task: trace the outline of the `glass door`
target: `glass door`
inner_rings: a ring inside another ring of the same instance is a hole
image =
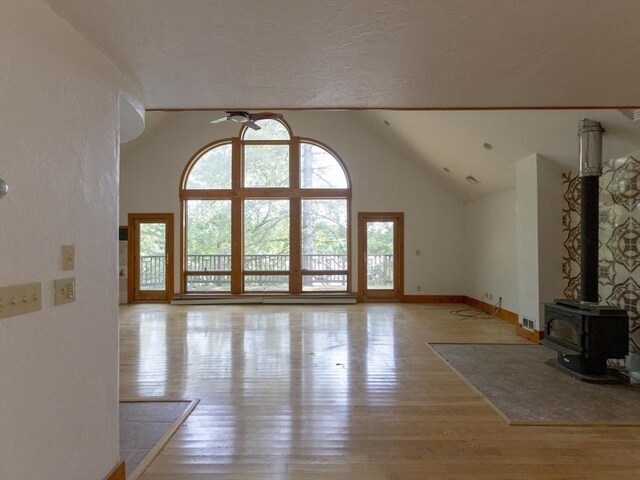
[[[172,259],[173,245],[173,214],[129,214],[130,247],[129,276],[129,302],[168,302],[173,292],[172,282],[173,278],[173,263]]]
[[[359,296],[361,301],[401,301],[403,293],[403,213],[359,213]]]

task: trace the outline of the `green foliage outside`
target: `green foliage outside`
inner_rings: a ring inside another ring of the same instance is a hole
[[[231,168],[232,148],[230,144],[219,146],[208,151],[199,159],[190,172],[186,186],[189,189],[231,189]]]
[[[188,200],[187,205],[187,255],[231,255],[231,200]]]
[[[244,201],[243,226],[245,255],[288,255],[290,248],[289,199],[248,199]],[[304,199],[303,203],[302,238],[304,254],[324,254],[347,255],[347,200]],[[187,205],[187,255],[231,255],[231,200],[188,200]],[[247,186],[281,187],[289,185],[289,152],[287,146],[270,145],[249,149],[245,179]],[[339,164],[328,152],[314,145],[302,144],[302,184],[317,187],[346,187],[346,180]],[[206,153],[193,168],[187,182],[187,188],[230,188],[231,176],[231,145],[224,145]]]
[[[367,254],[372,255],[393,254],[393,222],[369,222],[367,225]]]
[[[164,256],[166,253],[165,249],[166,233],[166,226],[162,223],[140,223],[140,257],[155,256]]]

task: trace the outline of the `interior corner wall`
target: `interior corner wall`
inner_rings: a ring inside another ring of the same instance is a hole
[[[285,118],[291,126],[294,135],[313,138],[326,144],[336,151],[345,163],[352,181],[352,236],[351,241],[354,291],[357,287],[357,212],[401,211],[405,213],[405,293],[413,295],[455,295],[464,293],[463,254],[466,241],[463,234],[463,202],[440,184],[430,174],[429,167],[414,159],[407,158],[363,125],[349,112],[319,111],[286,111]],[[149,128],[140,138],[123,147],[120,216],[124,220],[129,213],[162,212],[173,212],[175,217],[175,290],[179,289],[180,222],[179,181],[185,165],[198,149],[214,140],[237,136],[240,128],[233,122],[211,125],[209,121],[219,115],[215,112],[149,113]]]
[[[519,301],[519,314],[521,324],[523,317],[534,321],[537,326],[539,320],[538,249],[537,235],[538,229],[537,163],[538,155],[534,154],[521,160],[516,163],[517,220],[518,281]]]
[[[0,286],[42,282],[42,311],[0,319],[0,477],[4,480],[87,480],[104,478],[118,462],[118,320],[116,243],[118,178],[118,94],[125,91],[134,97],[139,94],[113,64],[40,0],[1,0],[0,11],[0,175],[10,186],[9,194],[0,200]],[[76,277],[76,302],[54,307],[53,279]],[[62,271],[61,245],[75,244],[75,271]]]
[[[555,299],[562,298],[564,285],[562,267],[562,259],[564,251],[563,243],[562,220],[563,182],[562,171],[559,165],[543,156],[539,156],[537,164],[538,200],[538,247],[539,251],[538,260],[540,318],[539,329],[543,328],[544,313],[542,304],[551,302]]]
[[[502,296],[502,307],[513,312],[518,312],[518,282],[516,232],[516,190],[512,189],[466,203],[464,220],[466,245],[466,257],[465,272],[467,278],[466,295],[479,300],[483,299],[487,303],[497,303]],[[493,299],[482,298],[485,293],[493,294]]]
[[[517,237],[519,314],[521,324],[523,316],[533,321],[536,329],[541,330],[543,321],[543,303],[562,296],[562,218],[561,214],[562,192],[562,175],[560,169],[546,158],[538,154],[534,154],[517,162],[516,167],[517,221],[516,229]]]

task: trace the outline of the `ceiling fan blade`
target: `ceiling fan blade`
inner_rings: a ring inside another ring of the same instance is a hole
[[[261,112],[259,113],[251,114],[251,119],[252,121],[256,121],[270,119],[279,119],[283,118],[283,114],[281,113],[265,112]]]
[[[228,120],[228,117],[224,117],[217,119],[209,122],[210,124],[214,124],[221,123]]]
[[[248,126],[253,129],[256,130],[260,130],[261,128],[261,127],[251,120],[247,120],[245,123],[244,121],[244,125]]]

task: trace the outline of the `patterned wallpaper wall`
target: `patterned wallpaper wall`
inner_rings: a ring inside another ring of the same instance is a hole
[[[617,305],[629,311],[630,316],[631,350],[640,354],[640,151],[618,159],[604,162],[602,175],[600,179],[599,280],[599,295],[601,300]],[[565,251],[563,258],[563,274],[566,287],[564,291],[566,298],[578,299],[580,291],[580,185],[579,178],[575,172],[568,172],[563,175],[563,232]]]

